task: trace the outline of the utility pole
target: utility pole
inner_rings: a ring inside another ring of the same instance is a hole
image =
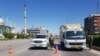
[[[26,37],[27,33],[27,12],[26,8],[27,4],[26,6],[26,0],[24,2],[24,33]]]

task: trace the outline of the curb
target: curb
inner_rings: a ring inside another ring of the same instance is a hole
[[[100,51],[100,47],[94,46],[92,46],[92,49],[99,51]],[[88,44],[87,47],[89,48]]]
[[[100,52],[96,50],[92,49],[91,52],[100,56]]]
[[[100,51],[100,47],[92,46],[92,49],[94,49],[98,51]]]

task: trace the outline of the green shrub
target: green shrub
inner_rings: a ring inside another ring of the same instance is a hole
[[[10,33],[4,33],[2,34],[6,37],[5,38],[9,39],[13,39],[15,35],[16,34]]]
[[[28,35],[24,36],[26,35],[24,34],[17,34],[17,39],[25,39],[31,36]]]
[[[94,35],[93,40],[93,45],[98,46],[100,46],[100,35]]]
[[[25,38],[25,35],[23,34],[17,34],[17,39],[21,39]]]
[[[31,33],[27,35],[26,38],[30,39],[31,38],[35,38],[36,36],[36,34]]]

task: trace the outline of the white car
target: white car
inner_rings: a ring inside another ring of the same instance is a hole
[[[4,38],[6,37],[2,34],[0,34],[0,40],[7,40],[7,38]]]
[[[37,34],[35,39],[34,37],[31,41],[32,48],[33,47],[41,47],[48,48],[49,43],[48,38],[48,36],[44,34]]]

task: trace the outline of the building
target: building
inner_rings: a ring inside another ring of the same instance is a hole
[[[27,30],[28,33],[36,34],[41,33],[48,33],[48,30],[44,28],[40,27],[36,27],[38,28],[32,28]]]
[[[48,32],[48,30],[42,27],[35,27],[37,28],[33,28],[27,29],[27,34],[30,35],[35,35],[39,33],[42,33],[47,34]],[[23,29],[21,33],[24,34],[24,30]]]
[[[2,17],[0,17],[0,31],[1,35],[3,33],[12,33],[12,29],[16,29],[15,28],[5,25],[5,22],[4,22]]]
[[[84,23],[84,29],[86,33],[87,34],[91,34],[100,33],[100,14],[93,14],[89,15],[89,16],[85,18]]]

